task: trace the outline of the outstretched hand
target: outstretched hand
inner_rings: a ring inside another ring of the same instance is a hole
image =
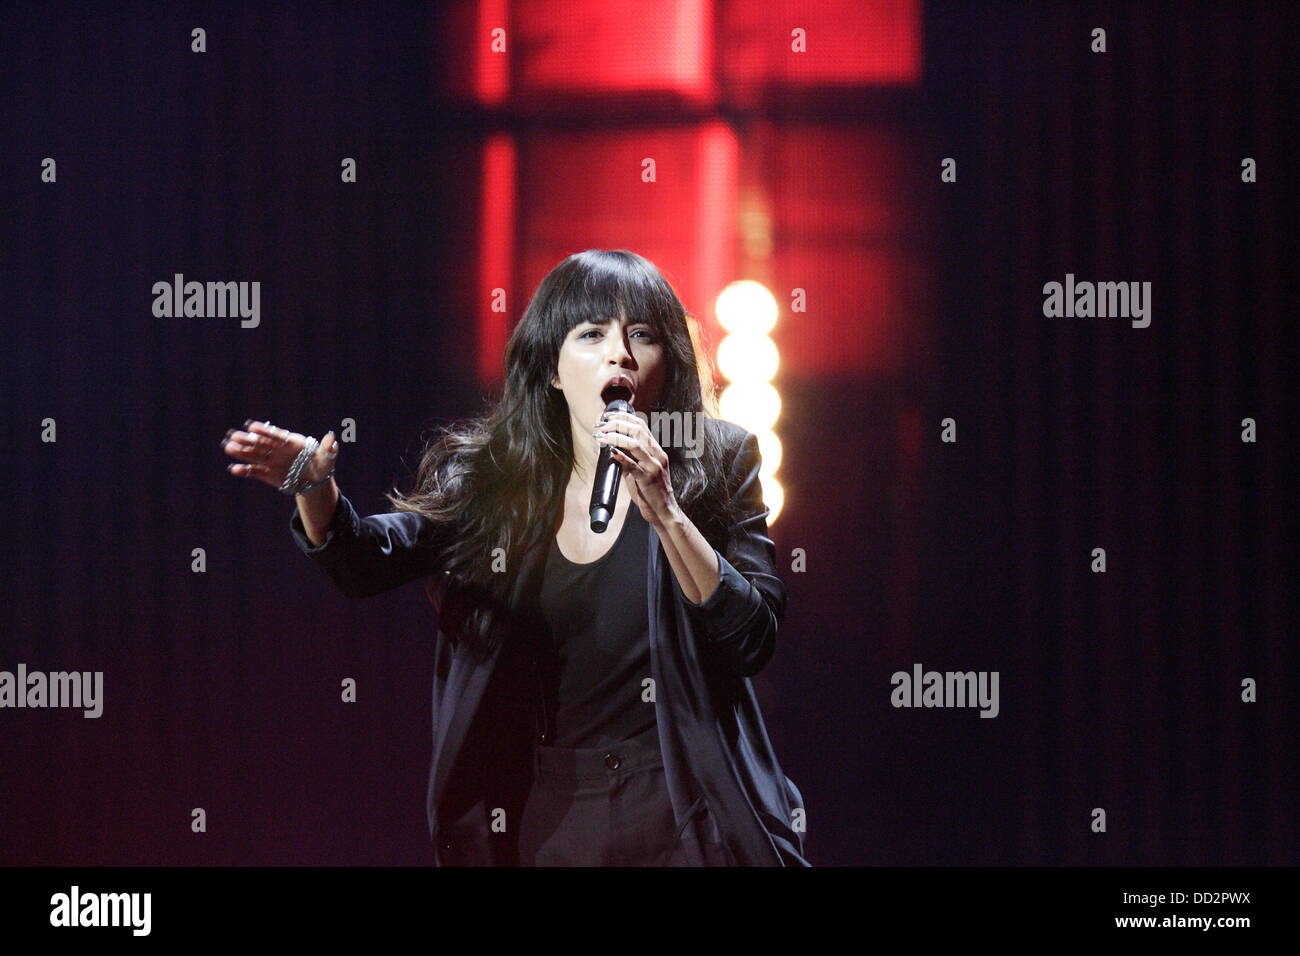
[[[254,478],[278,490],[283,483],[296,456],[307,445],[307,436],[274,426],[267,422],[256,422],[249,420],[244,423],[244,430],[229,429],[221,442],[223,450],[237,461],[228,465],[228,470],[237,477]],[[305,470],[308,482],[316,481],[331,473],[338,450],[337,438],[331,429],[321,440],[315,456]]]

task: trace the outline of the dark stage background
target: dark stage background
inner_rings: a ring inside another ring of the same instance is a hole
[[[790,602],[776,657],[756,682],[778,756],[805,796],[813,864],[1295,864],[1296,854],[1294,473],[1282,466],[1294,433],[1294,301],[1283,281],[1294,227],[1294,3],[693,3],[710,63],[648,93],[640,76],[555,92],[554,42],[599,5],[486,4],[513,17],[515,54],[505,79],[473,74],[482,7],[409,4],[9,4],[0,50],[4,65],[3,490],[7,508],[0,669],[104,671],[105,713],[0,709],[0,864],[425,864],[433,613],[416,584],[360,603],[339,597],[289,538],[290,499],[227,474],[218,438],[251,417],[319,436],[353,418],[358,432],[340,459],[339,485],[364,515],[387,509],[383,489],[408,486],[429,428],[476,413],[492,392],[504,334],[547,269],[581,248],[632,248],[659,263],[712,330],[712,297],[732,278],[762,278],[779,300],[784,506],[772,529],[781,557],[806,549],[807,572],[783,571]],[[892,708],[890,674],[924,668],[999,671],[1001,711]],[[200,281],[261,281],[261,321],[153,317],[151,285],[178,273]],[[1076,279],[1152,282],[1152,322],[1043,316],[1043,285]],[[791,25],[806,23],[812,51],[840,30],[850,48],[823,78],[782,70]],[[488,313],[486,288],[509,290],[506,316]],[[644,155],[661,155],[658,184],[638,180]],[[358,680],[359,703],[339,703],[339,681]],[[357,159],[358,182],[340,183],[341,158]],[[808,290],[809,312],[789,312],[793,288]],[[190,52],[192,27],[207,30],[207,53]],[[207,833],[190,832],[192,808],[207,810]],[[1257,160],[1258,182],[1241,182],[1242,157]],[[1258,703],[1241,702],[1242,679],[1258,681]],[[1106,548],[1107,573],[1089,571],[1094,547]],[[942,158],[957,159],[957,182],[940,181]],[[40,181],[43,158],[57,160],[57,183]],[[773,29],[779,56],[752,52]],[[1107,832],[1091,831],[1093,808],[1106,810]],[[1257,442],[1240,440],[1245,417],[1257,421]],[[191,571],[193,548],[206,550],[206,573]],[[723,204],[707,189],[721,168]],[[1089,50],[1100,25],[1109,51]],[[940,441],[950,416],[959,441]]]

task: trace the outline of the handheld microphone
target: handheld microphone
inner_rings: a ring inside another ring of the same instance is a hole
[[[589,509],[591,530],[602,534],[606,529],[614,513],[619,490],[621,475],[621,463],[613,458],[611,445],[603,445],[600,450],[595,472]],[[607,404],[605,412],[633,412],[632,406],[626,399],[616,398]]]

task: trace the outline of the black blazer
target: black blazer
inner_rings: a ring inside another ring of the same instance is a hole
[[[767,734],[751,680],[772,658],[785,607],[785,588],[776,573],[774,544],[769,536],[759,480],[761,460],[756,437],[733,423],[718,421],[730,449],[726,459],[732,493],[742,503],[741,517],[729,527],[700,527],[718,555],[721,581],[702,604],[691,603],[680,590],[656,533],[648,535],[647,614],[660,743],[667,783],[681,839],[692,865],[811,865],[804,855],[806,809],[799,789],[781,770]],[[509,639],[509,634],[540,625],[522,611],[539,587],[546,547],[533,547],[510,584],[504,637],[483,660],[436,630],[433,685],[433,746],[426,810],[437,865],[514,865],[519,862],[511,822],[519,819],[529,783],[534,698],[525,641]],[[294,540],[344,595],[360,599],[439,571],[429,559],[438,531],[424,516],[402,512],[360,516],[343,495],[323,544],[312,547],[295,506],[290,525]]]

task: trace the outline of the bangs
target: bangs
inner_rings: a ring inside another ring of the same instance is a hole
[[[586,265],[558,289],[552,304],[553,315],[559,320],[561,340],[582,323],[605,325],[613,318],[624,317],[629,324],[644,323],[658,336],[666,336],[673,327],[681,323],[676,297],[662,276],[648,271],[637,259],[614,252],[606,252],[587,260]]]

